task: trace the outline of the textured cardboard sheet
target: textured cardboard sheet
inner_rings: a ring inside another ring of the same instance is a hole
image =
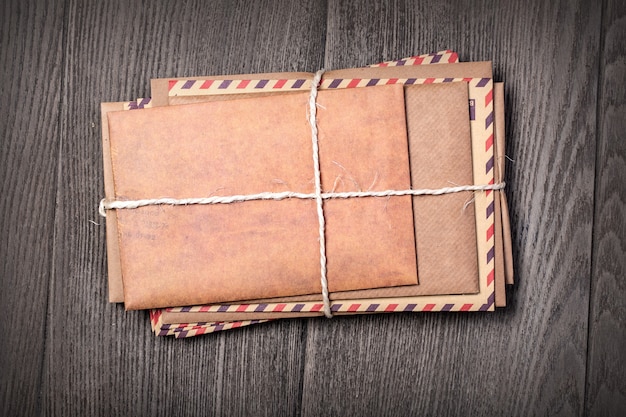
[[[439,188],[473,183],[470,127],[467,109],[468,97],[467,83],[442,83],[406,87],[406,104],[410,146],[410,157],[412,186],[417,189],[424,188]],[[439,196],[421,196],[413,198],[414,216],[418,262],[418,272],[423,278],[420,291],[415,293],[391,293],[385,296],[432,294],[453,294],[474,293],[478,291],[478,276],[475,217],[473,207],[464,205],[473,198],[473,193],[466,192]],[[354,298],[365,298],[356,294]]]

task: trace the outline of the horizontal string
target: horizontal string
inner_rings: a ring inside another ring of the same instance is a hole
[[[135,209],[141,207],[159,205],[196,205],[227,204],[239,202],[261,200],[308,199],[317,199],[316,193],[303,193],[287,191],[285,192],[265,192],[254,194],[223,196],[217,196],[198,198],[185,198],[181,199],[171,198],[166,198],[131,200],[110,200],[102,199],[99,208],[100,215],[106,218],[106,210],[117,209]],[[469,185],[431,189],[368,191],[340,192],[321,193],[321,199],[339,199],[365,197],[378,197],[401,196],[442,195],[470,191],[477,191],[500,190],[505,188],[505,182],[495,184],[483,185]]]

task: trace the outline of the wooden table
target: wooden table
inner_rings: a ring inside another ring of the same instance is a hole
[[[4,99],[0,121],[0,299],[3,306],[0,346],[0,415],[209,415],[394,416],[417,415],[624,415],[626,408],[626,76],[626,5],[622,0],[588,1],[318,1],[172,1],[164,2],[8,0],[0,8],[0,90]],[[506,81],[508,181],[517,284],[508,291],[509,307],[493,314],[403,314],[282,321],[185,340],[154,337],[145,312],[125,312],[122,306],[107,304],[105,227],[96,210],[103,193],[99,103],[149,96],[149,78],[157,77],[280,71],[308,71],[355,66],[449,48],[459,52],[461,60],[493,60],[496,79]]]

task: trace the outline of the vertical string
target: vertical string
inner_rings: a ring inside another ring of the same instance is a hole
[[[323,202],[321,186],[321,177],[319,157],[318,135],[317,120],[316,116],[317,112],[316,99],[321,78],[325,70],[317,71],[312,81],[309,103],[309,122],[311,127],[311,131],[313,158],[315,187],[315,196],[319,225],[320,258],[321,276],[320,280],[322,289],[323,309],[324,313],[327,318],[332,318],[332,313],[330,307],[329,293],[328,288],[326,264],[325,229],[325,221],[323,209]]]

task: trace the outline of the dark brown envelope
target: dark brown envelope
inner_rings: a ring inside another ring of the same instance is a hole
[[[317,219],[313,200],[293,200],[261,201],[204,206],[156,206],[116,211],[126,309],[138,309],[219,302],[244,299],[319,293],[319,248]],[[109,113],[109,134],[116,199],[135,199],[167,197],[179,198],[257,193],[267,191],[313,192],[310,129],[306,118],[308,93],[302,93],[194,105]],[[406,189],[410,186],[403,91],[399,85],[379,88],[320,92],[318,116],[323,191]],[[334,291],[414,284],[417,280],[410,196],[325,201],[326,232],[329,288]]]

